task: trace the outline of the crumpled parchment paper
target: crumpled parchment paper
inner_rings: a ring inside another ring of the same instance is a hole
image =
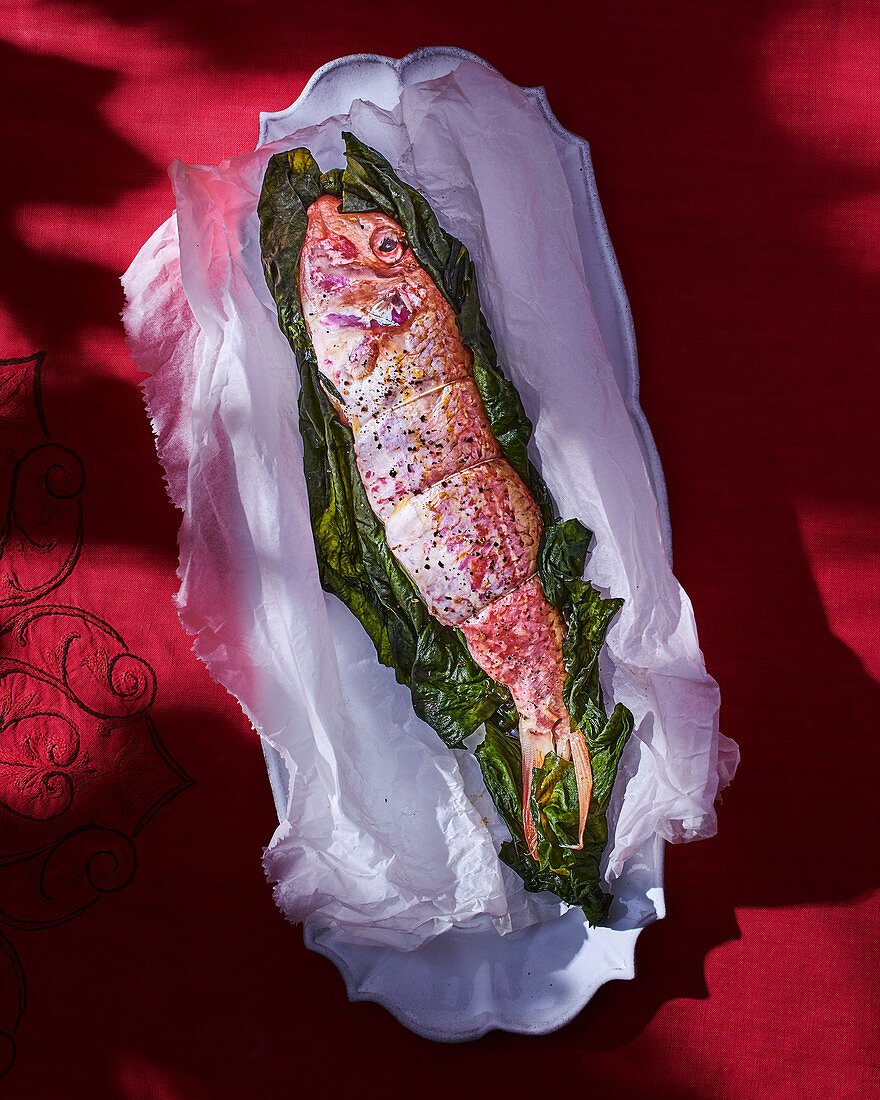
[[[143,386],[171,498],[181,511],[178,613],[212,675],[238,698],[258,732],[279,750],[291,774],[287,815],[269,844],[264,863],[284,914],[359,942],[411,950],[450,927],[496,927],[500,933],[558,916],[562,906],[547,895],[528,895],[495,854],[504,835],[473,759],[450,750],[412,712],[408,694],[380,664],[360,623],[319,585],[302,470],[296,407],[298,380],[292,353],[280,331],[261,267],[256,207],[266,162],[273,152],[305,144],[324,170],[343,165],[341,131],[346,128],[387,156],[403,178],[425,192],[441,221],[471,252],[500,360],[516,384],[535,427],[533,453],[563,517],[579,516],[597,535],[586,576],[625,603],[608,636],[605,690],[632,710],[636,724],[615,789],[606,875],[611,885],[655,831],[671,842],[709,836],[717,827],[713,802],[736,768],[737,748],[717,731],[718,688],[704,669],[690,603],[666,564],[653,491],[595,319],[574,227],[572,200],[545,122],[517,87],[480,65],[466,61],[447,77],[406,87],[393,111],[356,101],[349,113],[213,167],[171,165],[178,212],[149,239],[123,278],[127,299],[124,320],[133,357],[148,377]]]

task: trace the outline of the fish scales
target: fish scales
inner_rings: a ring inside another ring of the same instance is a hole
[[[327,194],[308,206],[308,226],[300,264],[300,289],[304,316],[330,402],[353,431],[355,459],[372,509],[385,526],[389,549],[414,583],[431,612],[442,624],[460,628],[476,663],[511,691],[518,712],[524,776],[523,827],[532,856],[537,856],[537,835],[529,808],[532,773],[550,750],[574,763],[580,806],[578,848],[581,844],[592,782],[588,752],[582,733],[572,729],[563,699],[562,618],[544,594],[537,572],[537,551],[543,528],[540,509],[496,442],[473,379],[471,352],[462,344],[452,309],[408,247],[402,229],[383,213],[340,213],[338,199]]]

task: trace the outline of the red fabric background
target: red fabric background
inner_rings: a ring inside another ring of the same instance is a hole
[[[48,873],[44,862],[73,817],[29,818],[7,806],[16,763],[1,766],[0,1028],[14,1033],[15,1058],[4,1084],[10,1097],[169,1098],[316,1095],[600,1095],[702,1098],[877,1096],[878,938],[877,783],[880,656],[877,319],[880,272],[880,19],[870,2],[648,0],[579,6],[474,0],[429,5],[147,0],[4,4],[0,43],[5,168],[0,183],[3,264],[0,357],[25,357],[43,348],[42,405],[51,438],[83,460],[84,545],[73,570],[43,602],[76,606],[106,622],[156,673],[156,699],[124,728],[148,742],[150,720],[169,755],[193,779],[133,835],[138,814],[183,781],[155,747],[141,763],[80,746],[75,824],[118,833],[119,852]],[[668,851],[668,917],[639,938],[636,981],[607,985],[572,1023],[550,1037],[498,1035],[447,1047],[412,1036],[377,1005],[348,1003],[341,978],[276,912],[258,860],[276,822],[258,744],[239,710],[192,656],[174,614],[177,515],[168,503],[119,321],[121,272],[173,205],[164,169],[172,159],[211,163],[254,146],[258,111],[286,107],[319,64],[352,52],[397,55],[434,43],[472,49],[520,85],[544,84],[560,122],[590,140],[602,202],[635,316],[645,408],[667,473],[677,574],[694,602],[708,666],[722,686],[724,730],[742,745],[743,765],[721,808],[718,838]],[[47,441],[33,414],[12,442]],[[17,458],[4,437],[4,494]]]

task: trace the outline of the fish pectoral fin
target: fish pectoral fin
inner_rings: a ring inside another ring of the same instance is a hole
[[[578,840],[576,844],[561,846],[573,850],[581,850],[583,846],[583,838],[593,785],[591,764],[589,754],[583,734],[578,730],[574,730],[564,735],[557,749],[559,755],[571,760],[575,773],[578,796],[579,810]]]

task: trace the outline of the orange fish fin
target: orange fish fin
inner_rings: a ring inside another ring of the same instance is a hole
[[[589,754],[583,734],[577,730],[573,730],[566,739],[571,751],[571,758],[575,773],[578,794],[579,812],[578,840],[576,844],[563,846],[580,851],[583,847],[583,836],[588,813],[593,783]]]
[[[537,841],[537,832],[530,809],[530,800],[532,788],[532,775],[534,767],[539,767],[543,764],[544,754],[525,731],[521,731],[520,736],[522,756],[523,776],[523,812],[522,821],[526,841],[530,853],[533,859],[538,860]]]

